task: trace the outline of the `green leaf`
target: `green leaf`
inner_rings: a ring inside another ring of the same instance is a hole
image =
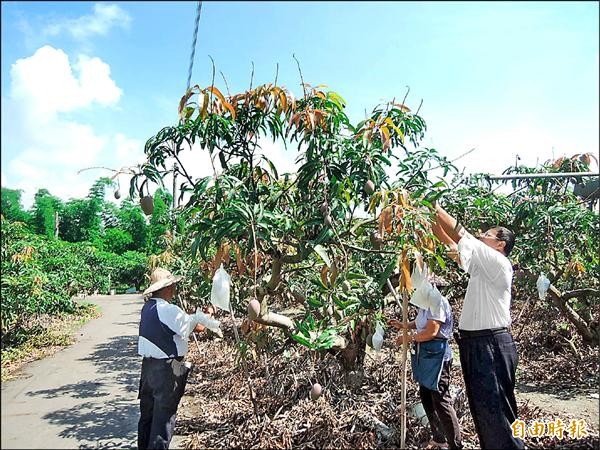
[[[307,297],[306,300],[309,305],[310,306],[314,308],[319,308],[323,306],[322,302],[316,299],[311,297]],[[321,284],[320,281],[319,283]]]
[[[199,236],[196,236],[193,242],[192,241],[191,252],[192,260],[194,260],[195,259],[198,248],[199,240]]]
[[[384,285],[385,285],[387,280],[395,269],[397,263],[395,259],[393,259],[386,267],[383,273],[379,277],[377,285],[380,290]]]
[[[293,334],[291,335],[292,339],[309,348],[313,348],[313,347],[310,341],[304,337],[298,334]]]
[[[365,280],[369,279],[369,277],[363,274],[350,272],[346,274],[346,279],[350,281],[351,280]]]

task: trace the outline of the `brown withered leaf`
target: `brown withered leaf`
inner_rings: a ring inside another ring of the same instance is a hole
[[[378,230],[383,239],[386,233],[390,233],[392,224],[392,209],[390,205],[381,211],[379,218],[379,225]]]
[[[209,96],[208,94],[204,93],[200,94],[203,96],[202,105],[200,112],[200,116],[203,120],[205,118],[208,112]]]
[[[235,122],[236,117],[236,113],[234,108],[231,104],[226,101],[223,101],[222,103],[225,108],[230,112],[233,121],[234,120]]]
[[[181,114],[185,105],[186,105],[188,100],[190,99],[193,94],[193,90],[191,89],[189,89],[182,97],[179,103],[178,113]]]
[[[401,269],[400,284],[401,291],[412,292],[412,285],[410,277],[410,264],[408,258],[407,251],[405,250],[402,252],[400,268]]]
[[[243,260],[240,247],[236,244],[234,244],[234,250],[236,258],[236,263],[238,270],[238,275],[243,276],[246,271],[246,266]]]
[[[218,98],[222,103],[226,103],[226,100],[224,96],[219,89],[214,86],[210,86],[205,89],[209,92],[211,92],[218,97]]]
[[[321,270],[320,277],[321,275],[321,280],[324,286],[328,286],[328,278],[327,276],[329,269],[326,264],[325,264]]]
[[[335,260],[333,260],[332,263],[332,267],[331,272],[329,277],[331,285],[333,286],[339,274],[339,270],[337,264]]]
[[[230,251],[230,244],[226,242],[224,243],[223,243],[221,247],[223,252],[222,260],[225,265],[229,264],[231,258]]]
[[[299,123],[300,117],[300,113],[296,113],[291,116],[288,126],[291,126],[293,123],[297,128]]]
[[[220,246],[220,247],[217,251],[210,265],[211,265],[211,277],[212,277],[222,262],[223,256],[223,246]]]
[[[246,257],[246,265],[249,275],[254,276],[256,269],[260,267],[265,259],[264,255],[262,253],[252,250]]]
[[[306,117],[308,121],[307,126],[309,129],[314,130],[315,126],[315,116],[313,111],[309,111],[305,113],[305,119]]]
[[[279,94],[280,106],[283,112],[287,112],[288,110],[288,103],[286,95],[284,91],[280,89],[279,92]]]

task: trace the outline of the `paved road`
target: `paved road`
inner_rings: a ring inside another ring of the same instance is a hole
[[[1,445],[2,449],[25,448],[35,448],[40,449],[137,447],[137,421],[139,412],[137,396],[140,367],[140,359],[137,354],[137,336],[139,316],[143,301],[141,295],[89,296],[87,300],[101,306],[102,316],[88,323],[78,331],[76,343],[47,358],[31,363],[24,369],[22,378],[2,383],[1,410]]]

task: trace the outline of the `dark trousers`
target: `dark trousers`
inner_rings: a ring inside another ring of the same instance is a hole
[[[515,345],[511,335],[507,330],[497,334],[487,333],[487,335],[472,336],[480,332],[471,333],[466,336],[462,332],[458,340],[461,363],[469,406],[482,449],[524,449],[524,442],[520,439],[513,437],[511,425],[517,418],[517,407],[514,393],[515,377],[518,359]]]
[[[163,359],[143,358],[139,391],[140,407],[140,418],[138,424],[138,450],[153,449],[168,449],[174,430],[177,410],[180,400],[183,395],[189,370],[183,365],[183,361],[175,359]]]
[[[450,381],[450,372],[452,360],[443,362],[441,374],[438,386],[438,391],[434,391],[420,385],[419,394],[433,434],[433,438],[436,442],[441,443],[447,442],[450,449],[458,449],[462,448],[460,433],[460,428],[449,391]]]

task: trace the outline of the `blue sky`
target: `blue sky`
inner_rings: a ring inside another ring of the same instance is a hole
[[[219,71],[223,72],[233,93],[247,89],[254,61],[254,85],[273,81],[279,62],[279,81],[298,96],[301,92],[299,75],[293,53],[299,60],[306,83],[325,84],[346,98],[350,119],[357,122],[380,101],[403,98],[409,85],[407,105],[415,110],[423,99],[421,114],[429,126],[423,144],[453,159],[473,148],[477,149],[455,163],[471,172],[499,173],[519,157],[528,165],[565,155],[588,152],[598,154],[599,69],[599,2],[203,2],[192,84],[210,85],[212,55],[217,67],[217,86],[225,90]],[[2,92],[2,186],[24,189],[24,203],[27,208],[36,189],[44,187],[63,199],[85,196],[93,179],[111,173],[99,170],[76,174],[79,169],[92,166],[119,167],[143,162],[143,143],[164,126],[177,123],[177,103],[185,90],[197,2],[2,2],[1,80]],[[264,148],[279,165],[290,165],[295,155],[272,145]],[[199,176],[204,164],[197,160]]]

